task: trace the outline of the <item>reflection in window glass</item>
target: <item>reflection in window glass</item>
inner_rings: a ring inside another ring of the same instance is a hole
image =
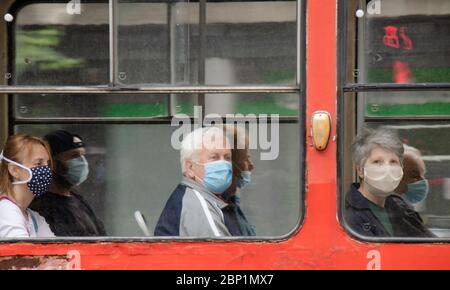
[[[15,117],[23,119],[27,118],[60,117],[131,117],[149,117],[166,116],[169,114],[168,101],[169,99],[167,95],[122,95],[118,94],[104,95],[57,95],[34,94],[30,95],[16,95],[14,99],[15,100],[14,109]]]
[[[109,79],[109,45],[108,4],[94,4],[82,3],[82,14],[68,14],[66,8],[66,3],[39,3],[25,6],[18,11],[15,22],[15,28],[13,37],[15,50],[14,70],[12,76],[12,83],[18,85],[95,85],[106,84]]]
[[[360,31],[359,49],[360,53],[359,70],[359,82],[372,83],[403,83],[446,82],[450,81],[450,2],[446,0],[423,1],[419,0],[387,0],[382,1],[364,1],[370,4],[366,7],[357,7],[367,12],[358,21]]]
[[[296,1],[230,2],[207,3],[206,7],[205,40],[200,39],[200,26],[199,3],[181,2],[160,3],[140,1],[119,1],[119,80],[125,84],[183,84],[194,85],[198,84],[219,85],[242,84],[295,84],[297,56],[296,21]]]
[[[224,115],[229,113],[254,114],[278,114],[281,116],[298,116],[299,112],[299,95],[294,93],[290,94],[258,93],[252,93],[250,94],[224,94],[206,95],[205,106],[207,113],[216,113]]]
[[[65,129],[83,137],[87,147],[87,159],[90,165],[90,173],[88,178],[77,190],[87,201],[104,224],[108,235],[125,237],[144,236],[135,219],[134,214],[138,209],[146,218],[150,233],[153,233],[156,223],[169,196],[181,179],[181,173],[179,152],[171,147],[171,136],[176,128],[169,125],[19,125],[15,127],[15,132],[26,132],[42,136],[53,130]],[[288,234],[298,223],[301,207],[299,188],[299,129],[299,124],[280,124],[280,145],[278,158],[270,161],[260,160],[260,150],[251,150],[252,160],[255,166],[252,175],[252,184],[241,191],[241,206],[249,221],[255,226],[257,236],[278,236]]]
[[[358,97],[364,97],[365,103],[365,115],[368,117],[383,117],[406,116],[412,117],[415,116],[446,116],[450,115],[450,93],[445,91],[427,92],[419,92],[410,91],[406,92],[389,92],[387,98],[385,93],[378,93],[372,92],[364,93],[360,93]]]
[[[14,99],[14,116],[21,119],[32,118],[55,117],[97,117],[112,118],[123,117],[134,118],[168,116],[180,114],[194,115],[193,107],[196,103],[197,94],[176,95],[172,97],[171,109],[169,113],[169,95],[122,95],[118,94],[100,95],[57,95],[33,94],[31,95],[16,95]],[[223,115],[237,113],[244,114],[278,114],[282,116],[299,116],[299,94],[278,94],[264,93],[241,94],[210,94],[205,101],[206,114],[214,113]]]

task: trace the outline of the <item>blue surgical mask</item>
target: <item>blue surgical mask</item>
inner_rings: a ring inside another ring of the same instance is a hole
[[[89,173],[89,166],[87,161],[85,157],[81,156],[76,158],[69,160],[65,162],[67,166],[67,172],[61,175],[71,184],[74,185],[79,185],[84,182],[87,178]]]
[[[241,171],[240,174],[239,178],[237,181],[237,187],[241,189],[245,187],[251,183],[251,172],[249,171]]]
[[[232,163],[224,160],[220,160],[218,161],[209,162],[204,164],[204,168],[205,174],[203,178],[203,183],[205,187],[209,190],[214,193],[222,193],[231,185],[232,181]]]
[[[9,159],[3,156],[3,151],[0,155],[0,160],[3,159],[8,162],[13,164],[25,170],[29,173],[29,179],[22,181],[16,181],[12,183],[14,185],[27,184],[29,189],[35,196],[39,196],[47,192],[52,181],[52,172],[50,167],[46,165],[44,166],[38,166],[31,168],[29,168],[19,163]]]
[[[427,196],[429,192],[429,185],[428,180],[424,179],[413,183],[407,184],[407,191],[405,194],[406,199],[412,204],[416,204],[421,202],[426,199]]]

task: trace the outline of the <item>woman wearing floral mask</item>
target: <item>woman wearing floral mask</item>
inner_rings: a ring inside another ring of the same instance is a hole
[[[345,211],[345,218],[352,230],[361,235],[376,237],[387,237],[391,236],[402,237],[418,236],[427,237],[432,235],[424,226],[420,216],[405,203],[401,197],[392,194],[399,184],[403,176],[402,166],[404,150],[402,143],[395,132],[381,128],[376,130],[364,129],[356,137],[352,145],[353,157],[357,172],[361,182],[353,184],[346,196]]]
[[[47,192],[48,188],[52,181],[51,156],[49,148],[46,142],[39,138],[33,136],[20,134],[9,137],[3,150],[0,156],[0,238],[54,237],[54,235],[43,217],[28,208],[34,198]]]

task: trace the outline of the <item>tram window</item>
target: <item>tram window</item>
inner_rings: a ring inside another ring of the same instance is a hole
[[[92,4],[86,3],[81,14],[69,14],[66,9],[67,1],[59,3],[42,3],[30,4],[20,7],[15,17],[13,35],[13,41],[15,50],[14,57],[14,69],[10,76],[10,84],[19,85],[32,85],[41,86],[56,85],[60,86],[69,85],[98,85],[107,84],[109,80],[109,46],[108,3],[102,3]]]
[[[357,66],[349,78],[349,82],[370,83],[444,83],[450,81],[450,2],[446,0],[423,1],[419,0],[365,0],[361,1],[349,1],[356,4],[350,12],[358,26],[357,38],[358,50]],[[360,10],[359,18],[355,17],[355,11]]]
[[[296,84],[297,32],[296,1],[268,1],[208,2],[206,6],[206,23],[199,24],[199,2],[189,2],[119,1],[117,18],[118,40],[118,70],[116,81],[126,85],[153,84],[194,85],[202,84],[215,85],[260,84]],[[14,25],[15,71],[8,73],[10,84],[21,85],[100,85],[109,83],[110,54],[108,2],[95,0],[94,3],[82,3],[82,12],[78,14],[68,14],[66,3],[41,3],[25,5],[18,11]],[[200,30],[205,32],[205,40],[200,40]]]
[[[175,3],[120,1],[118,7],[118,82],[124,84],[204,84],[219,85],[248,84],[294,84],[296,77],[296,1],[232,2],[208,3],[207,8],[205,69],[203,82],[199,82],[199,25],[193,20],[199,17],[198,3],[180,2]],[[82,4],[82,14],[68,15],[66,3],[40,3],[26,5],[18,10],[14,33],[15,60],[11,83],[19,85],[96,85],[109,83],[109,32],[108,3],[93,2]],[[149,96],[45,95],[33,96],[15,95],[16,118],[49,117],[137,117],[170,116],[177,113],[194,113],[191,109],[197,101],[197,94],[180,96],[174,95]],[[205,108],[207,113],[275,113],[284,116],[298,116],[298,102],[296,94],[274,97],[274,94],[239,94],[205,95]],[[237,13],[223,13],[224,9]]]
[[[227,119],[231,113],[239,120],[257,117],[257,134],[250,136],[257,145],[250,152],[254,166],[251,185],[242,190],[241,207],[248,220],[256,229],[256,237],[278,238],[290,234],[299,224],[302,215],[303,201],[300,192],[302,187],[301,104],[298,89],[300,54],[297,42],[299,1],[206,1],[206,15],[200,15],[200,2],[146,1],[81,1],[80,13],[68,13],[67,1],[53,1],[34,3],[16,2],[13,23],[9,24],[12,43],[8,55],[12,58],[10,85],[31,85],[35,94],[13,94],[8,101],[11,133],[30,133],[41,137],[54,130],[61,129],[80,135],[87,146],[87,159],[90,165],[90,176],[78,189],[104,224],[108,237],[142,237],[144,233],[136,221],[134,214],[137,210],[145,215],[150,235],[154,232],[155,226],[167,200],[174,189],[181,182],[180,152],[171,145],[171,138],[178,127],[171,126],[171,117],[185,113],[195,121],[202,121],[209,114],[217,114]],[[83,94],[43,94],[39,86],[60,86],[63,92],[69,86],[83,86],[96,92]],[[145,94],[141,92],[122,94],[106,92],[112,87],[129,90],[155,86],[168,90],[166,94]],[[261,93],[236,93],[234,88],[246,85],[267,88]],[[206,85],[224,85],[221,94],[201,93]],[[276,156],[272,159],[262,158],[267,151],[276,148]],[[185,95],[171,90],[188,86],[191,92]],[[292,88],[290,93],[278,93],[278,85]],[[203,110],[201,116],[196,115],[195,105]],[[113,15],[109,15],[109,4],[113,4]],[[270,114],[275,114],[281,118],[271,119]],[[98,92],[98,86],[109,88]],[[265,122],[265,114],[269,114],[269,121]],[[118,75],[110,74],[111,67]],[[271,125],[280,129],[272,131]]]
[[[296,1],[234,1],[226,2],[207,1],[205,22],[200,24],[199,3],[186,1],[162,3],[156,3],[152,1],[126,1],[119,1],[118,15],[119,72],[122,76],[120,81],[125,84],[141,84],[152,83],[197,85],[197,84],[220,85],[251,84],[295,84],[297,55],[296,18]],[[204,40],[200,37],[204,32]]]
[[[429,241],[450,239],[450,209],[448,184],[450,168],[450,132],[448,122],[450,115],[450,93],[448,89],[436,89],[436,82],[447,87],[450,82],[450,49],[448,51],[450,14],[450,3],[444,0],[422,1],[382,0],[341,1],[347,10],[346,31],[346,76],[341,99],[341,123],[343,142],[340,146],[342,156],[341,213],[342,221],[353,235],[370,240],[388,240]],[[403,175],[399,185],[393,189],[395,174],[390,175],[392,186],[375,182],[376,176],[369,168],[355,170],[357,166],[368,164],[354,164],[352,157],[358,157],[358,151],[352,151],[350,145],[356,136],[360,136],[365,128],[396,131],[400,139],[383,132],[380,139],[388,150],[391,162],[395,163],[403,143],[405,152],[402,163]],[[365,185],[351,191],[353,181]],[[388,197],[379,197],[388,190]],[[420,88],[413,83],[423,83]],[[357,87],[354,82],[360,83]]]
[[[79,190],[104,224],[108,235],[118,237],[138,237],[144,235],[134,219],[134,212],[139,209],[146,218],[151,234],[154,229],[163,208],[170,194],[181,180],[181,174],[179,158],[180,153],[170,145],[172,134],[176,128],[166,124],[136,125],[84,125],[80,124],[66,125],[15,125],[15,132],[26,132],[42,136],[53,130],[64,129],[81,135],[87,145],[87,158],[90,164],[90,175],[86,182],[82,184]],[[280,124],[280,146],[278,159],[270,161],[259,160],[260,150],[251,150],[252,159],[256,167],[252,174],[252,184],[242,191],[241,206],[249,221],[255,226],[257,236],[280,236],[288,234],[298,223],[301,206],[299,187],[300,158],[298,150],[299,130],[298,124]]]

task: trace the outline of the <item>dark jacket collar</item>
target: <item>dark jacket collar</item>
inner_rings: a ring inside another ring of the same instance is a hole
[[[370,209],[369,205],[369,201],[364,197],[358,189],[359,189],[360,185],[359,183],[353,183],[350,188],[350,189],[347,193],[346,198],[346,202],[347,202],[349,206],[360,209]]]

